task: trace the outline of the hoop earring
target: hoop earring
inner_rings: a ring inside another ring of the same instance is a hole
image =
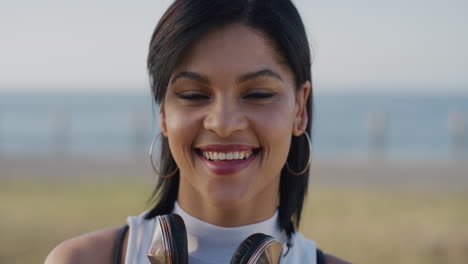
[[[288,164],[287,160],[286,163],[286,167],[289,172],[294,175],[297,176],[303,175],[307,170],[309,167],[311,163],[312,157],[312,152],[311,141],[309,136],[306,130],[303,134],[305,135],[308,143],[309,151],[309,158],[306,166],[302,171],[298,172],[296,172],[292,171]]]
[[[178,167],[171,173],[167,175],[164,175],[164,176],[157,170],[153,160],[153,153],[154,145],[157,140],[162,134],[163,133],[158,133],[160,134],[156,135],[152,142],[150,146],[149,154],[150,158],[150,161],[153,171],[162,178],[169,178],[173,176],[179,169]]]

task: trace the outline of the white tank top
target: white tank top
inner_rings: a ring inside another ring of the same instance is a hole
[[[235,251],[242,241],[253,233],[263,233],[274,237],[283,243],[283,255],[281,259],[281,264],[298,263],[316,264],[316,246],[314,241],[306,239],[303,235],[298,232],[294,235],[293,241],[294,245],[284,257],[284,254],[287,250],[286,242],[287,240],[285,233],[280,231],[277,222],[278,215],[276,211],[274,216],[262,222],[244,226],[228,228],[216,226],[197,219],[185,212],[176,202],[173,213],[179,214],[183,219],[187,229],[187,236],[190,237],[188,247],[190,264],[210,264],[229,263]],[[152,239],[154,224],[154,219],[148,220],[143,219],[147,212],[144,212],[138,216],[130,216],[126,219],[129,226],[129,231],[127,248],[125,260],[125,264],[151,264],[148,259],[147,254]]]

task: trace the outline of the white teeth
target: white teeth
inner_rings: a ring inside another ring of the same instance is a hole
[[[245,151],[227,152],[202,152],[202,154],[206,159],[213,160],[240,160],[249,158],[253,153],[250,149],[249,151]]]

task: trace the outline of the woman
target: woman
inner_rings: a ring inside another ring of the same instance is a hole
[[[247,236],[258,232],[270,235],[282,243],[283,249],[280,263],[317,263],[317,259],[323,257],[313,241],[305,239],[296,229],[299,225],[303,203],[307,188],[310,159],[310,139],[312,99],[309,45],[301,18],[290,0],[176,0],[162,17],[153,34],[150,45],[148,64],[154,98],[160,109],[161,142],[160,177],[153,194],[154,207],[141,215],[128,218],[129,231],[118,227],[99,231],[63,242],[50,253],[45,263],[149,263],[146,255],[149,249],[156,216],[174,213],[179,214],[185,223],[189,240],[189,263],[228,263],[237,247]],[[347,263],[325,253],[321,263]]]

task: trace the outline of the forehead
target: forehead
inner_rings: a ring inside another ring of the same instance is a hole
[[[284,72],[288,71],[288,67],[282,62],[282,58],[274,48],[271,41],[261,32],[244,25],[236,23],[224,26],[210,31],[203,35],[188,48],[178,66],[176,67],[175,72],[180,71],[187,70],[216,75],[223,74],[240,74],[266,68]]]

